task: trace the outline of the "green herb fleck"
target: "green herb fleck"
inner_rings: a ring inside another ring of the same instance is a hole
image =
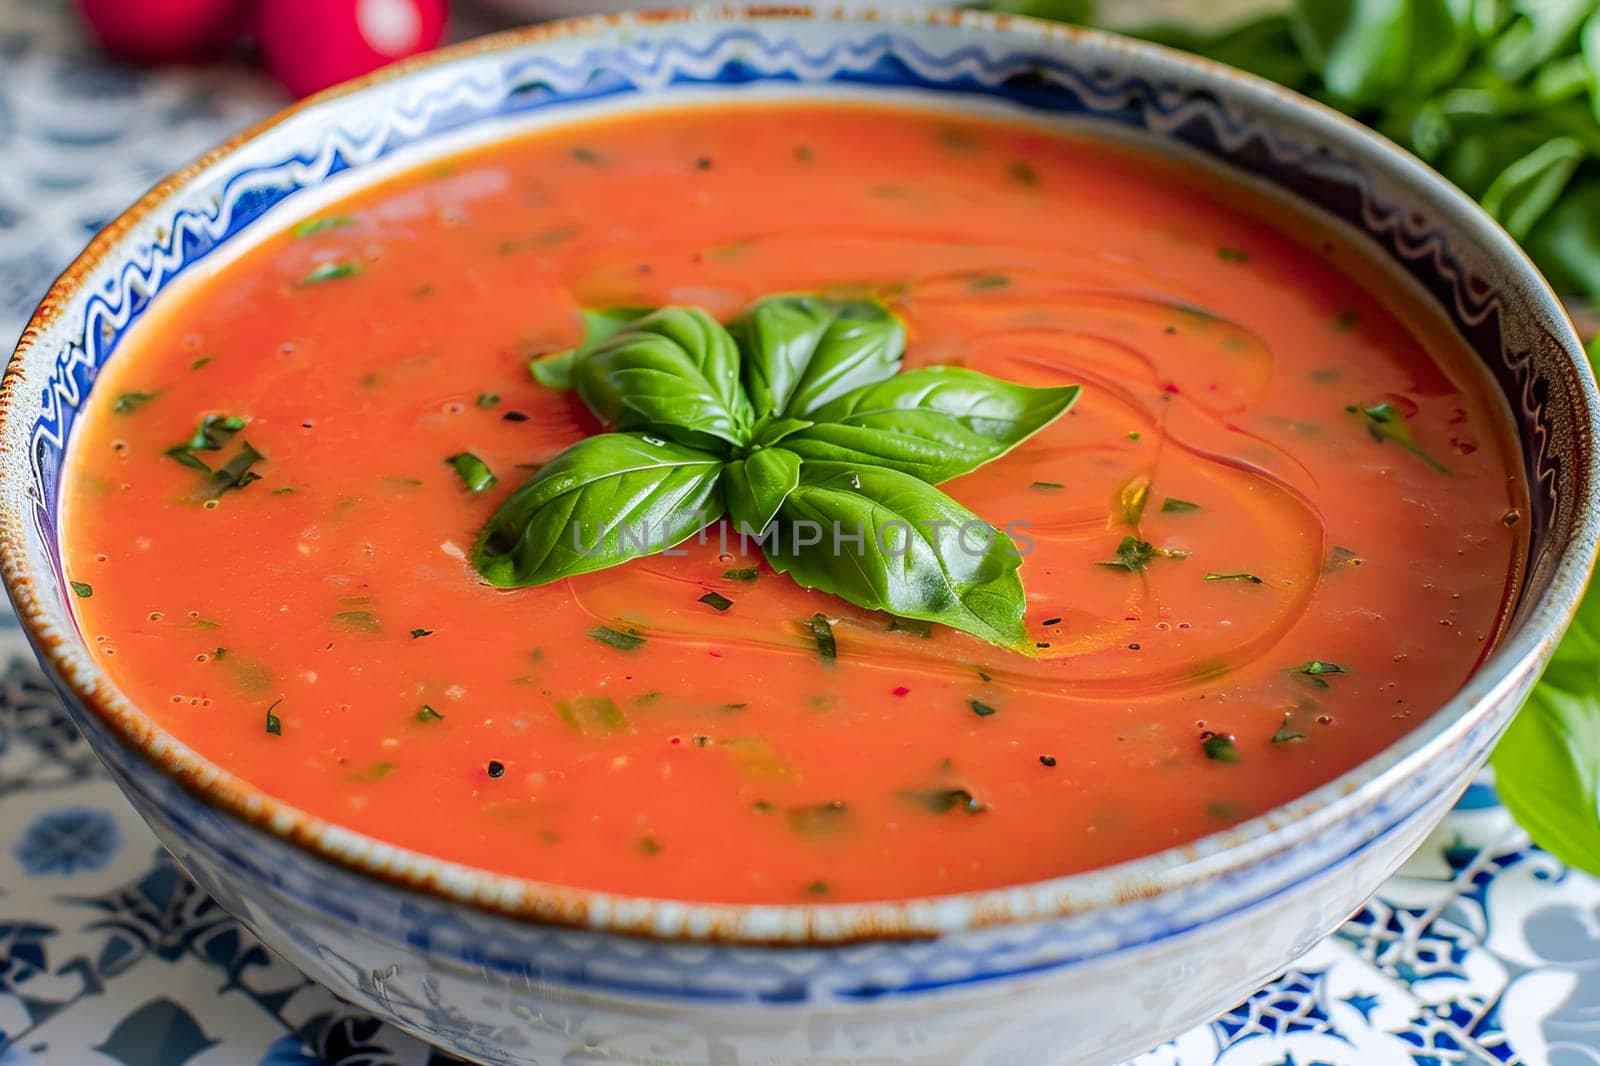
[[[354,219],[348,216],[323,216],[304,220],[296,225],[293,230],[294,236],[298,238],[305,238],[354,224]]]
[[[1162,513],[1183,513],[1195,511],[1201,509],[1198,504],[1175,497],[1166,497],[1160,509]]]
[[[969,291],[977,292],[990,291],[1008,287],[1011,283],[1008,276],[1000,274],[982,274],[970,278],[966,284]]]
[[[360,783],[375,782],[383,779],[390,775],[397,767],[393,762],[379,761],[362,770],[346,775],[346,780],[353,783]]]
[[[1380,442],[1389,441],[1397,444],[1440,474],[1448,476],[1453,474],[1452,469],[1439,461],[1417,444],[1403,416],[1389,403],[1383,402],[1369,406],[1349,405],[1346,412],[1365,416],[1366,426],[1373,439]]]
[[[333,616],[334,622],[350,630],[360,632],[375,633],[381,631],[381,625],[377,616],[370,611],[362,609],[337,612]]]
[[[570,700],[556,702],[557,714],[567,725],[585,736],[594,736],[612,734],[626,730],[628,723],[625,714],[610,697],[579,696]]]
[[[113,413],[127,416],[160,396],[160,391],[144,392],[133,391],[120,394],[113,403]]]
[[[1360,319],[1359,313],[1353,310],[1346,310],[1335,315],[1331,321],[1332,328],[1341,332],[1347,332],[1353,329],[1358,323]]]
[[[698,598],[698,602],[705,604],[720,612],[725,612],[733,605],[733,601],[715,592],[709,592]]]
[[[760,569],[756,567],[727,569],[722,575],[724,580],[744,582],[752,582],[758,579]]]
[[[239,432],[245,428],[248,419],[238,416],[228,416],[209,414],[202,418],[187,444],[178,447],[186,447],[191,451],[213,451],[220,450]]]
[[[477,407],[484,408],[493,407],[501,402],[501,396],[494,393],[483,393],[478,396],[475,402]]]
[[[301,286],[310,286],[351,277],[360,273],[360,263],[349,260],[335,262],[323,263],[306,275],[301,282]]]
[[[1327,675],[1346,674],[1353,672],[1338,663],[1320,660],[1312,660],[1298,666],[1291,668],[1290,673],[1304,677],[1318,687],[1326,688],[1331,686],[1325,678]]]
[[[275,710],[284,700],[280,698],[271,703],[266,710],[265,717],[265,732],[271,735],[281,736],[282,730],[280,718],[275,714]]]
[[[445,717],[429,705],[423,704],[415,715],[416,721],[424,723],[443,720]]]
[[[604,625],[591,628],[588,632],[589,637],[618,650],[625,651],[636,649],[645,643],[645,639],[638,630],[631,629],[623,630]]]
[[[826,661],[834,661],[837,656],[837,646],[831,623],[825,615],[818,613],[801,623],[813,639],[819,656]]]
[[[570,157],[580,163],[597,166],[604,164],[605,160],[598,152],[585,146],[576,146],[570,150]]]
[[[1132,478],[1119,490],[1118,505],[1122,522],[1130,526],[1138,526],[1149,499],[1150,491],[1150,479],[1142,474]]]
[[[208,356],[205,356],[194,359],[189,365],[189,370],[194,371],[199,370],[211,362],[214,357]]]
[[[947,789],[903,790],[898,794],[903,801],[918,806],[934,814],[942,814],[957,810],[970,814],[978,814],[988,810],[987,805],[980,802],[967,790],[962,788]]]
[[[1323,567],[1323,573],[1330,573],[1346,567],[1362,565],[1364,561],[1362,557],[1358,552],[1343,546],[1335,545],[1331,549]]]
[[[1229,262],[1246,262],[1249,258],[1249,254],[1244,250],[1237,248],[1226,246],[1219,246],[1217,249],[1217,255],[1219,259]]]
[[[239,490],[261,478],[260,474],[251,469],[258,462],[266,457],[247,442],[241,442],[240,451],[223,466],[212,472],[207,498],[213,500],[230,490]]]
[[[1033,481],[1030,486],[1031,489],[1037,491],[1058,491],[1065,487],[1063,483],[1044,481]]]
[[[1123,537],[1118,546],[1115,559],[1098,562],[1099,566],[1133,572],[1140,572],[1146,569],[1149,562],[1156,557],[1163,557],[1173,559],[1185,559],[1189,553],[1179,549],[1157,548],[1148,542],[1130,535]]]
[[[1206,757],[1211,760],[1229,763],[1239,762],[1239,754],[1232,737],[1225,734],[1213,733],[1203,737],[1202,748]]]
[[[462,452],[447,458],[445,462],[453,467],[467,489],[475,493],[483,492],[495,485],[498,479],[484,462],[470,452]]]
[[[1287,715],[1284,722],[1271,737],[1271,743],[1276,744],[1292,742],[1306,739],[1306,734],[1292,727],[1289,723]]]
[[[813,836],[836,831],[847,825],[850,819],[849,807],[843,802],[835,800],[820,804],[788,808],[785,812],[785,819],[792,830],[802,835]]]
[[[968,705],[971,711],[979,717],[987,717],[998,713],[996,708],[975,698],[968,698]],[[984,677],[983,680],[987,681],[990,678]]]
[[[1257,576],[1247,572],[1237,572],[1223,573],[1209,572],[1204,575],[1204,581],[1227,581],[1234,580],[1257,584],[1263,583],[1262,579]]]
[[[80,598],[89,598],[93,596],[93,588],[91,584],[85,582],[75,581],[69,581],[70,586],[75,595]]]
[[[653,856],[662,852],[662,845],[651,837],[646,836],[639,839],[637,845],[638,849],[642,855]]]
[[[1027,162],[1021,160],[1012,163],[1009,169],[1009,176],[1015,181],[1021,184],[1032,186],[1039,184],[1039,177],[1035,168]]]
[[[830,888],[828,882],[821,880],[815,880],[805,885],[803,890],[806,894],[816,896],[829,894]]]
[[[412,639],[417,639],[432,635],[434,631],[430,629],[422,628],[415,628],[409,631]]]

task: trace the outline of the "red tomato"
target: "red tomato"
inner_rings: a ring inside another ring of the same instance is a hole
[[[247,24],[249,0],[76,0],[77,6],[98,42],[110,54],[140,62],[164,62],[203,59],[216,55],[235,40]]]
[[[438,46],[445,32],[447,0],[260,0],[254,22],[256,41],[265,67],[295,95],[305,95]]]

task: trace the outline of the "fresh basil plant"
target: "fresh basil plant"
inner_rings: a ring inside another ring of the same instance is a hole
[[[760,300],[725,327],[702,310],[626,308],[590,313],[580,347],[535,361],[529,369],[546,386],[574,390],[610,431],[584,439],[556,456],[510,496],[481,529],[473,560],[483,578],[500,588],[536,586],[673,548],[726,516],[737,533],[757,540],[774,570],[862,607],[951,626],[1002,647],[1026,649],[1020,554],[1007,536],[934,486],[997,459],[1068,411],[1079,386],[1030,388],[962,368],[938,366],[901,372],[906,336],[899,320],[877,302],[784,294]]]

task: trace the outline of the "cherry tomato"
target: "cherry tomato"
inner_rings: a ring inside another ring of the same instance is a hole
[[[153,63],[204,59],[214,56],[238,39],[248,20],[249,0],[76,0],[79,11],[103,49],[112,55],[136,61]]]
[[[254,21],[256,42],[266,69],[295,95],[305,95],[438,46],[444,35],[447,12],[447,0],[259,0]]]

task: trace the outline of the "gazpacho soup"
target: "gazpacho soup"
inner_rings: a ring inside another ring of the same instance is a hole
[[[66,563],[80,625],[119,689],[176,738],[276,799],[382,841],[479,868],[581,888],[698,901],[815,902],[905,898],[1026,882],[1102,866],[1197,838],[1289,801],[1374,755],[1453,696],[1498,639],[1521,574],[1527,488],[1502,404],[1446,324],[1345,233],[1178,157],[1003,119],[834,102],[676,107],[554,126],[423,166],[355,192],[176,284],[132,330],[93,391],[66,477]]]

